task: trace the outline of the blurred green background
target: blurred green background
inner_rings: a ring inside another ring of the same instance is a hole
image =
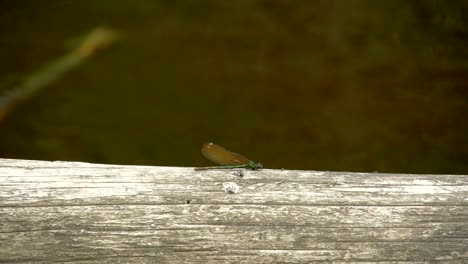
[[[268,168],[417,173],[468,173],[468,5],[467,1],[347,0],[337,1],[241,0],[231,1],[209,0],[146,0],[128,1],[114,0],[86,1],[54,0],[42,1],[0,1],[0,92],[7,92],[32,72],[73,49],[78,37],[103,24],[121,32],[121,39],[115,45],[64,76],[33,97],[17,106],[0,124],[0,156],[4,158],[83,161],[105,163],[180,166],[200,166],[209,164],[200,153],[201,143],[214,142],[264,164]]]

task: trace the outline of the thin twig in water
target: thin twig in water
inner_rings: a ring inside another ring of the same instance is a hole
[[[29,76],[19,85],[0,97],[0,122],[10,112],[17,103],[29,98],[45,87],[49,85],[66,73],[81,64],[87,59],[114,43],[117,37],[114,31],[105,27],[97,27],[89,33],[78,47],[69,53],[51,62]]]

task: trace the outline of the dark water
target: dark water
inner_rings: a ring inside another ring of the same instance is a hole
[[[106,163],[193,166],[208,165],[199,151],[203,142],[215,142],[272,168],[419,173],[468,173],[468,6],[467,1],[401,1],[275,1],[271,0],[199,1],[146,0],[134,1],[67,1],[63,0],[31,1],[0,1],[0,91],[8,91],[33,71],[73,48],[78,37],[98,25],[108,25],[120,31],[122,38],[116,45],[76,69],[17,107],[0,125],[0,157],[51,160],[72,160]]]

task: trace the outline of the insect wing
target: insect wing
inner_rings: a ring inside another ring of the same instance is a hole
[[[201,151],[204,156],[210,161],[219,165],[244,165],[249,164],[250,161],[245,157],[241,155],[227,150],[222,147],[217,145],[213,143],[205,143],[202,147]]]

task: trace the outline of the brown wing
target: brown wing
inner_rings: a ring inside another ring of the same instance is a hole
[[[245,165],[250,162],[247,158],[241,155],[227,150],[220,146],[213,143],[205,143],[202,147],[201,151],[204,156],[210,161],[220,165]]]

